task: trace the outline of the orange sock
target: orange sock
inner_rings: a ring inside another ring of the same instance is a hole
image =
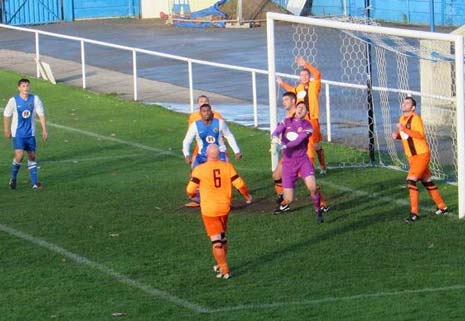
[[[324,195],[321,190],[320,186],[317,186],[317,189],[319,193],[320,197],[320,207],[327,207],[327,203]]]
[[[426,188],[430,196],[435,203],[437,207],[437,208],[442,209],[446,207],[446,205],[441,195],[437,186],[432,182],[423,182],[424,187]]]
[[[317,153],[320,166],[321,169],[326,169],[325,156],[323,148],[321,148],[315,152],[317,152]]]
[[[411,213],[414,214],[418,215],[419,193],[419,191],[417,186],[416,185],[416,181],[412,180],[407,180],[409,193],[411,206]]]
[[[222,274],[225,274],[229,273],[229,268],[227,263],[225,250],[222,241],[214,241],[213,243],[212,241],[213,254],[218,266],[219,266]]]
[[[278,179],[280,180],[274,180],[274,185],[275,191],[278,196],[283,194],[282,179]]]

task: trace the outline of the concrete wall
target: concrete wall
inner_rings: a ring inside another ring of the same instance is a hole
[[[142,18],[158,18],[161,16],[159,15],[161,11],[167,13],[169,12],[169,5],[168,0],[160,0],[156,1],[152,0],[141,0],[141,14]]]

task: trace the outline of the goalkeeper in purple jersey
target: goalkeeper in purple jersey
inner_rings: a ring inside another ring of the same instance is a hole
[[[308,112],[307,105],[302,101],[297,103],[295,115],[291,118],[287,118],[277,126],[272,135],[272,153],[280,149],[282,154],[283,165],[282,176],[282,181],[284,196],[284,200],[280,203],[280,208],[283,212],[294,199],[294,191],[297,178],[300,176],[303,180],[310,193],[317,217],[317,223],[324,223],[323,213],[320,209],[320,198],[316,183],[314,169],[312,164],[307,155],[308,140],[312,134],[312,126],[309,121],[305,119]]]

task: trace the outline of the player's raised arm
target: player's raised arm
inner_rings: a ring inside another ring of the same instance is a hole
[[[296,63],[301,67],[308,70],[311,74],[315,81],[316,80],[321,80],[321,74],[320,70],[308,62],[302,57],[301,56],[297,56],[296,59]]]

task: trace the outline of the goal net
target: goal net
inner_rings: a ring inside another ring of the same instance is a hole
[[[463,152],[463,36],[430,33],[409,30],[379,27],[370,22],[347,19],[343,21],[300,17],[270,13],[268,17],[268,46],[270,115],[271,131],[283,114],[279,106],[284,90],[276,85],[275,76],[280,76],[288,83],[297,85],[300,67],[295,62],[296,57],[301,56],[321,71],[323,82],[319,100],[321,129],[324,137],[328,167],[381,166],[405,170],[408,166],[401,144],[394,141],[391,136],[401,115],[400,103],[407,96],[412,96],[417,102],[416,111],[422,115],[431,152],[430,170],[435,178],[458,183],[461,191]],[[277,159],[272,159],[273,167]]]

